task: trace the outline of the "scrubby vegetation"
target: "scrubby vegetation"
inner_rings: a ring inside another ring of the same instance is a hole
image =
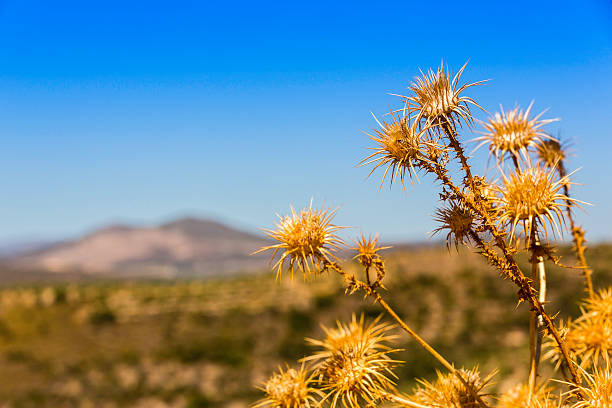
[[[352,314],[363,315],[369,321],[380,315],[379,308],[359,295],[345,296],[342,281],[333,275],[308,283],[299,280],[275,282],[271,273],[256,276],[204,281],[63,284],[11,287],[0,289],[0,401],[8,407],[245,407],[261,394],[256,388],[278,366],[311,354],[315,348],[305,343],[304,338],[322,338],[321,324],[333,327],[335,320],[350,321]],[[528,354],[527,309],[524,305],[517,308],[515,291],[475,255],[463,250],[449,253],[445,248],[394,249],[387,255],[389,302],[408,323],[439,351],[458,364],[468,366],[478,362],[483,370],[500,368],[500,377],[491,390],[506,390],[526,375],[525,358]],[[406,362],[394,371],[400,376],[399,389],[409,393],[416,377],[435,381],[436,361],[399,331],[401,351],[396,357]],[[579,317],[579,309],[573,305],[581,298],[582,277],[555,267],[549,272],[550,310],[565,310],[563,317]],[[596,270],[595,286],[612,285],[612,247],[598,246],[590,249],[589,255]],[[348,270],[357,270],[357,263],[348,263]],[[570,251],[567,247],[561,254],[570,258]]]

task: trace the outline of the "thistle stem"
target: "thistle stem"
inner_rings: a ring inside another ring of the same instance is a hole
[[[536,316],[535,310],[531,309],[530,312],[530,370],[528,384],[529,390],[528,399],[528,403],[530,403],[535,390],[536,381],[538,373],[538,368],[541,354],[542,336],[541,329],[543,325],[542,316]],[[541,247],[537,232],[537,229],[534,221],[532,221],[531,231],[528,243],[531,254],[531,264],[532,278],[533,282],[539,279],[539,294],[538,299],[541,304],[544,304],[546,297],[546,281],[543,257],[538,253]]]
[[[575,224],[571,210],[571,202],[569,199],[570,196],[568,183],[564,183],[563,187],[565,196],[569,198],[566,201],[566,211],[572,233],[574,246],[573,249],[575,251],[578,262],[582,269],[585,280],[585,288],[588,294],[589,298],[593,297],[594,293],[591,275],[593,272],[588,266],[585,256],[586,248],[584,244],[585,240],[584,236],[585,234],[583,229]],[[561,180],[566,176],[566,171],[562,160],[557,164],[557,171]]]
[[[380,295],[376,289],[371,289],[370,294],[400,326],[405,331],[427,351],[435,358],[450,372],[460,380],[482,407],[488,407],[488,406],[473,388],[463,377],[460,372],[431,346],[407,325],[388,304]]]
[[[464,184],[469,187],[471,191],[475,193],[474,179],[471,173],[471,169],[466,157],[463,149],[458,139],[456,130],[445,116],[441,121],[442,127],[446,134],[450,142],[451,146],[455,151],[457,158],[460,160],[462,169],[464,170],[466,176]]]
[[[454,375],[459,379],[483,408],[488,408],[488,406],[481,398],[469,383],[463,377],[460,372],[431,346],[406,324],[386,301],[381,296],[374,285],[369,285],[356,279],[353,275],[346,273],[340,266],[333,262],[325,262],[325,268],[333,270],[341,275],[349,284],[356,288],[363,289],[367,295],[371,296],[397,323],[402,329],[412,337],[415,341],[435,358],[439,362]]]
[[[539,302],[544,306],[546,302],[547,290],[547,286],[545,265],[542,258],[540,255],[538,265],[539,292]],[[536,357],[538,365],[541,358],[541,354],[543,335],[543,330],[544,325],[542,317],[538,315],[538,322],[539,328],[537,340]]]
[[[519,289],[519,300],[528,302],[531,308],[535,309],[536,313],[542,317],[545,327],[548,332],[555,340],[565,361],[571,377],[571,381],[578,392],[578,397],[584,397],[577,387],[581,384],[575,367],[570,357],[567,346],[553,322],[551,317],[546,313],[542,304],[535,295],[535,291],[514,260],[501,236],[497,237],[496,234],[499,234],[494,226],[487,229],[493,236],[496,241],[496,246],[503,251],[503,257],[500,257],[489,245],[484,242],[476,232],[470,230],[470,236],[480,249],[483,256],[488,260],[490,264],[498,269],[515,283]]]

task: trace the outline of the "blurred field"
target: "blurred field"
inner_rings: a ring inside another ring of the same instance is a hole
[[[346,296],[336,276],[324,276],[312,283],[304,283],[300,277],[275,284],[272,272],[254,276],[209,280],[61,283],[5,287],[0,290],[0,407],[245,407],[261,396],[255,387],[280,364],[294,361],[310,352],[302,338],[321,336],[320,323],[331,325],[337,319],[348,319],[353,312],[377,316],[381,309],[357,295]],[[387,298],[404,319],[446,356],[457,364],[469,366],[479,361],[482,371],[501,370],[505,382],[495,386],[506,389],[515,378],[525,378],[528,355],[527,308],[523,305],[516,307],[515,287],[502,279],[476,256],[466,251],[450,252],[440,248],[405,248],[388,253]],[[578,270],[551,267],[549,274],[550,311],[562,310],[561,316],[577,315],[576,301],[582,296],[582,281]],[[405,349],[400,357],[407,363],[398,370],[401,378],[431,377],[438,365],[405,336],[401,336],[398,346]],[[588,254],[595,271],[595,282],[598,287],[612,285],[612,246],[600,245],[591,247]],[[409,380],[399,385],[406,390],[413,385]],[[572,255],[566,255],[563,262],[573,264]]]

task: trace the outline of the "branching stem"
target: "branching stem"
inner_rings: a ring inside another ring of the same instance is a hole
[[[451,124],[447,118],[443,118],[441,124],[442,122],[442,127],[448,138],[450,142],[451,146],[455,151],[457,158],[460,160],[462,169],[465,173],[465,179],[464,184],[469,187],[471,191],[475,193],[474,179],[471,173],[471,169],[460,143],[458,139],[456,130],[452,124]]]
[[[569,372],[574,387],[579,387],[580,381],[575,367],[570,357],[567,346],[553,322],[551,317],[546,313],[542,304],[536,296],[535,291],[531,285],[529,279],[524,276],[505,245],[503,247],[497,246],[504,251],[504,257],[501,257],[484,242],[476,232],[470,230],[470,236],[480,250],[482,255],[494,266],[510,279],[514,283],[518,286],[519,290],[518,296],[521,301],[527,301],[531,309],[534,309],[537,315],[541,316],[543,320],[544,326],[548,332],[554,339],[560,350]],[[581,397],[582,395],[579,391],[577,396]]]

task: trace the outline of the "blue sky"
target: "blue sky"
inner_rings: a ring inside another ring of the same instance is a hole
[[[186,2],[128,2],[0,1],[0,242],[20,239],[73,237],[110,222],[151,224],[189,213],[214,217],[251,230],[272,225],[276,213],[287,212],[290,202],[299,207],[314,197],[315,203],[340,208],[336,222],[356,227],[353,232],[379,232],[385,240],[422,240],[435,226],[430,216],[437,204],[437,190],[428,176],[405,192],[399,187],[378,189],[380,173],[367,180],[368,169],[354,166],[367,154],[367,131],[376,125],[369,112],[382,114],[398,102],[387,93],[402,92],[421,68],[437,67],[442,59],[455,70],[469,59],[465,80],[492,79],[488,84],[469,92],[489,112],[534,100],[534,112],[549,108],[546,116],[563,119],[546,129],[572,141],[575,154],[569,167],[583,167],[575,176],[575,196],[595,205],[577,216],[593,240],[612,239],[612,125],[612,5],[611,1],[417,2]],[[476,153],[475,168],[484,168],[486,150]],[[475,137],[466,131],[465,140]]]

